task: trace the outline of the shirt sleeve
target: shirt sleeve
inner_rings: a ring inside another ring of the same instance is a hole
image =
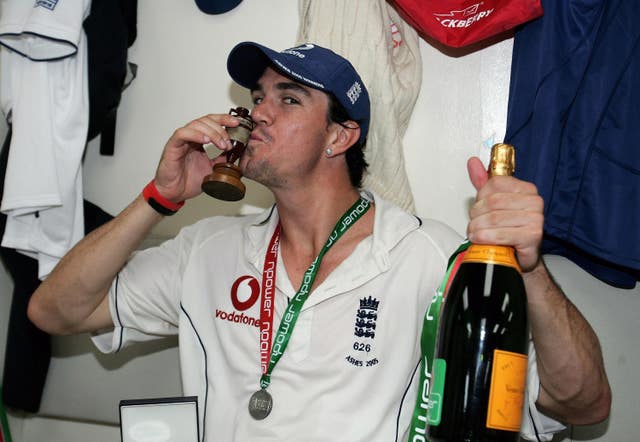
[[[113,329],[92,334],[92,339],[98,350],[107,353],[116,352],[133,343],[149,341],[177,334],[181,298],[183,271],[188,253],[189,235],[182,232],[176,238],[166,241],[159,246],[135,252],[114,280],[109,293],[109,308],[114,325]]]
[[[77,1],[38,1],[8,0],[2,3],[2,14],[0,18],[0,43],[10,49],[34,61],[53,61],[76,55],[80,42],[80,36],[83,32],[83,22],[90,12],[91,2],[87,0]]]
[[[524,440],[547,442],[552,440],[554,434],[567,428],[563,424],[539,412],[535,404],[539,395],[540,382],[537,370],[537,363],[535,349],[530,341],[529,350],[527,381],[527,387],[525,391],[524,407],[521,425],[520,435]]]

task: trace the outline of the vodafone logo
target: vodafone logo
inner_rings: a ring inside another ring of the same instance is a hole
[[[252,307],[260,297],[260,285],[256,278],[246,275],[238,278],[233,284],[231,290],[231,300],[235,310],[244,311]]]
[[[230,298],[235,311],[227,311],[216,309],[215,314],[215,319],[227,322],[246,325],[259,328],[259,318],[254,318],[246,315],[243,312],[251,308],[260,298],[260,285],[256,278],[246,275],[236,279],[231,288]]]

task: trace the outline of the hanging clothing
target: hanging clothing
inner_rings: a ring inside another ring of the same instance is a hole
[[[13,291],[7,333],[2,384],[2,400],[7,406],[29,412],[38,412],[51,356],[51,340],[49,335],[39,329],[26,316],[28,301],[40,282],[37,276],[37,261],[11,249],[0,247],[0,257],[13,281]],[[0,153],[0,197],[3,193],[4,181],[11,138],[11,127],[10,125]],[[0,214],[0,236],[5,232],[6,215]]]
[[[13,290],[6,341],[4,367],[2,382],[2,402],[13,409],[34,413],[39,411],[52,351],[50,335],[37,328],[27,317],[28,304],[32,294],[38,287],[40,283],[38,276],[38,261],[9,248],[0,247],[0,257],[13,282]],[[86,199],[83,204],[85,235],[114,217]],[[0,153],[0,198],[4,191],[4,181],[9,153],[11,136],[11,125],[9,129]],[[4,233],[7,216],[0,213],[0,238]]]
[[[0,258],[14,282],[5,353],[2,399],[6,405],[14,409],[34,413],[39,411],[51,356],[51,337],[33,325],[27,316],[27,309],[30,298],[39,285],[38,261],[11,248],[0,247]],[[89,85],[89,128],[86,142],[101,133],[104,138],[105,126],[115,130],[115,114],[125,78],[127,50],[136,39],[136,0],[121,0],[117,3],[110,0],[92,0],[90,16],[82,22],[87,38]],[[91,202],[83,200],[85,234],[109,220],[113,217]],[[3,194],[11,139],[11,125],[0,155],[0,198]],[[0,238],[3,237],[7,218],[5,214],[0,214]],[[62,41],[61,46],[67,49],[69,57],[74,55],[77,48]],[[23,41],[14,38],[14,50]],[[101,142],[101,148],[107,144]]]
[[[137,36],[137,0],[92,0],[90,14],[83,23],[87,40],[88,54],[89,122],[87,142],[100,135],[100,154],[112,156],[114,152],[117,111],[123,91],[133,78],[126,81],[128,71],[134,78],[137,65],[127,61],[128,48],[134,43]]]
[[[420,90],[422,75],[422,63],[417,32],[402,19],[394,9],[383,0],[350,2],[335,0],[299,0],[300,22],[297,39],[298,43],[311,42],[321,44],[350,60],[362,78],[369,92],[371,101],[371,124],[364,152],[369,166],[363,185],[410,212],[414,212],[414,202],[404,164],[402,141]]]
[[[513,28],[523,23],[538,17],[543,13],[540,0],[485,0],[481,2],[474,0],[442,0],[435,2],[426,2],[422,0],[389,0],[398,10],[403,17],[423,36],[450,47],[465,47],[498,36],[503,36]]]
[[[543,0],[544,16],[522,27],[515,35],[505,141],[514,144],[517,150],[516,176],[535,183],[545,202],[545,238],[542,251],[565,256],[604,282],[620,288],[633,288],[640,276],[640,151],[637,147],[640,137],[640,26],[640,2],[619,0]]]
[[[38,260],[38,276],[43,280],[66,252],[83,236],[82,189],[81,161],[86,139],[88,124],[87,49],[82,23],[89,11],[90,0],[38,0],[34,3],[21,0],[6,0],[3,5],[0,21],[1,64],[0,87],[2,109],[12,126],[13,131],[6,175],[4,193],[0,210],[8,216],[2,246],[15,249]]]

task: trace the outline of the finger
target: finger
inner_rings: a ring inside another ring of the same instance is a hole
[[[494,239],[481,242],[480,240],[471,241],[475,244],[486,244],[511,247],[515,250],[517,259],[523,272],[527,272],[533,269],[539,261],[540,257],[539,243],[535,242],[535,235],[530,238],[526,238],[521,235],[518,236],[524,239],[523,243],[515,244],[510,244],[508,239],[501,243],[499,239]],[[490,232],[483,232],[483,236],[489,237],[494,235]],[[501,235],[495,235],[495,238],[501,237]]]
[[[208,114],[203,116],[198,119],[206,123],[213,126],[234,127],[238,126],[240,124],[240,120],[236,117],[232,115],[228,114]]]
[[[218,125],[212,125],[208,124],[203,120],[195,120],[189,124],[188,128],[198,131],[202,133],[202,145],[212,144],[220,150],[229,150],[232,146],[228,134],[222,126]]]
[[[240,123],[241,120],[229,114],[209,114],[195,120],[191,123],[193,126],[198,128],[207,134],[207,143],[211,143],[219,149],[225,151],[232,149],[233,145],[227,132],[227,128],[237,127]]]
[[[161,160],[178,161],[185,157],[192,150],[202,151],[203,142],[204,136],[201,131],[188,127],[184,127],[176,130],[169,139],[163,151]]]
[[[198,118],[192,121],[188,126],[193,125],[197,125],[205,132],[209,132],[209,130],[213,130],[214,132],[218,132],[225,131],[225,128],[231,127],[235,127],[240,124],[240,120],[235,117],[231,115],[225,114],[209,114]]]
[[[521,244],[520,235],[541,237],[543,228],[544,217],[542,213],[519,210],[504,210],[502,211],[494,211],[482,214],[471,219],[468,225],[467,232],[470,238],[475,237],[484,242],[494,240],[499,240],[501,245],[508,240],[514,240]],[[514,229],[520,229],[520,233]]]
[[[536,193],[522,193],[501,192],[497,193],[491,193],[478,198],[474,204],[470,207],[469,214],[471,220],[481,215],[492,212],[505,211],[520,211],[524,213],[529,212],[542,214],[544,210],[544,202],[541,196]]]
[[[524,229],[521,225],[516,227],[510,227],[479,229],[474,230],[468,234],[469,240],[476,244],[485,244],[509,246],[514,248],[519,263],[523,271],[528,271],[534,267],[538,261],[540,242],[542,238],[542,229],[536,226],[528,226]]]
[[[169,143],[176,145],[182,145],[188,143],[192,143],[201,145],[209,142],[207,136],[208,134],[201,129],[195,126],[192,121],[189,125],[176,129],[170,138]]]
[[[511,210],[500,210],[474,214],[467,227],[467,235],[470,241],[474,243],[485,244],[508,245],[515,247],[518,252],[530,248],[534,250],[538,248],[543,236],[544,217],[542,211],[537,208],[530,210],[523,210],[518,207]]]
[[[494,192],[508,192],[513,193],[534,194],[538,194],[535,184],[517,178],[512,176],[495,176],[490,179],[486,185],[481,191],[487,186],[487,191]]]
[[[475,244],[484,244],[512,246],[516,248],[524,248],[533,246],[537,246],[537,242],[542,236],[542,231],[538,226],[534,225],[524,227],[522,226],[508,226],[484,228],[474,227],[470,225],[469,228],[468,239]]]
[[[467,169],[470,180],[472,184],[477,191],[484,187],[488,180],[488,173],[481,161],[478,157],[471,157],[467,162]]]

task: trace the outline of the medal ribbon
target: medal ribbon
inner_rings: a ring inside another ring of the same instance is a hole
[[[261,371],[263,374],[267,372],[268,368],[271,345],[273,320],[275,285],[278,250],[281,230],[279,222],[270,241],[265,257],[265,261],[263,270],[260,317],[260,351]]]
[[[340,218],[319,254],[304,273],[301,285],[296,294],[290,301],[284,313],[272,347],[272,329],[274,305],[273,300],[273,293],[275,293],[275,273],[279,240],[281,230],[280,223],[275,230],[265,257],[263,276],[263,289],[261,305],[260,338],[260,347],[262,375],[260,381],[260,388],[265,389],[269,386],[271,374],[286,348],[297,320],[315,279],[323,257],[332,246],[351,226],[367,212],[371,204],[367,199],[360,197]],[[270,359],[266,359],[270,353]]]
[[[452,280],[470,243],[466,239],[451,256],[448,261],[447,270],[424,316],[421,338],[421,365],[420,378],[417,397],[410,429],[409,441],[429,441],[426,435],[427,423],[433,423],[433,419],[429,415],[430,410],[434,407],[434,402],[430,397],[430,389],[432,385],[433,361],[438,324],[442,301],[448,290]]]

